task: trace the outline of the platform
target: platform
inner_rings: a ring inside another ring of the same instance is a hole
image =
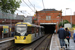
[[[70,39],[70,46],[65,50],[75,50],[75,44],[73,40],[74,39]]]
[[[14,40],[14,37],[10,37],[6,38],[0,39],[0,43],[6,42],[9,41]]]
[[[60,45],[58,37],[58,34],[53,34],[52,37],[50,46],[50,50],[60,50]]]
[[[53,34],[51,41],[50,48],[50,50],[61,50],[60,47],[60,42],[59,41],[58,34]],[[75,44],[72,38],[70,40],[70,45],[66,48],[64,49],[67,50],[75,50]]]

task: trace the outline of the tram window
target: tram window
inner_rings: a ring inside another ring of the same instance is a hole
[[[30,34],[32,33],[32,28],[30,27],[27,28],[27,33]]]
[[[34,31],[35,29],[35,38],[36,36],[36,32],[37,28],[35,27]]]
[[[35,29],[36,28],[32,27],[32,33],[35,33]]]
[[[41,31],[40,32],[40,28],[37,29],[39,29],[38,34],[39,35]]]
[[[36,28],[36,33],[40,32],[39,31],[39,28]]]
[[[35,32],[36,34],[36,28],[37,30],[36,26],[34,30]]]
[[[41,28],[39,28],[39,33],[41,30]]]
[[[45,32],[44,31],[44,28],[41,28],[41,33]]]
[[[36,29],[38,28],[34,27],[34,31],[36,34]]]

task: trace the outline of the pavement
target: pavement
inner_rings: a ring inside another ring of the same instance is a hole
[[[50,50],[61,50],[60,46],[59,37],[58,39],[58,34],[53,34],[51,41],[50,48]],[[68,47],[64,49],[67,50],[75,50],[75,44],[72,38],[70,39],[70,43]]]
[[[58,37],[58,34],[53,34],[53,35],[51,39],[50,50],[60,50],[60,45]]]
[[[6,38],[0,39],[0,43],[6,42],[9,41],[14,40],[14,37],[10,37]]]
[[[75,50],[75,44],[72,38],[70,40],[70,46],[65,50]]]

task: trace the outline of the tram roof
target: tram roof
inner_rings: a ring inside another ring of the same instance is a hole
[[[27,26],[39,27],[45,28],[42,26],[41,26],[29,23],[30,22],[19,22],[16,24],[27,24]]]
[[[27,22],[19,22],[16,24],[27,24],[27,26],[32,26],[32,24]]]

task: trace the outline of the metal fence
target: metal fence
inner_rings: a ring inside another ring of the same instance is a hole
[[[0,19],[17,19],[14,17],[17,17],[15,16],[17,15],[8,13],[2,12],[0,9]]]

